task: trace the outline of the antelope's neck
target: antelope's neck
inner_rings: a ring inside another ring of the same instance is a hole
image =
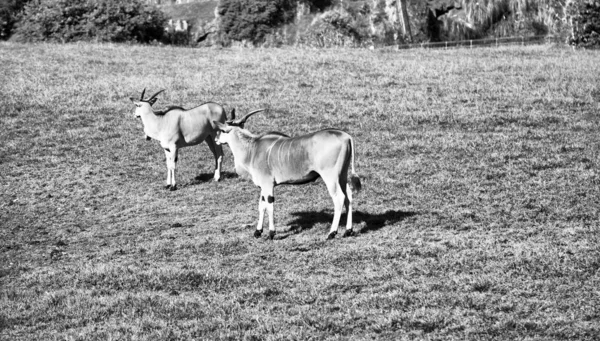
[[[141,117],[144,127],[144,131],[146,135],[154,139],[159,139],[159,133],[162,122],[163,117],[155,115],[155,114],[151,112],[141,115]]]
[[[245,169],[249,164],[249,156],[251,152],[250,147],[238,140],[236,135],[229,143],[236,165],[242,165]]]

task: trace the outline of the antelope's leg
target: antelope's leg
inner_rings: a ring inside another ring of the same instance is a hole
[[[174,146],[173,148],[172,157],[173,162],[172,163],[172,183],[171,190],[175,190],[176,188],[176,182],[175,177],[176,169],[176,165],[178,161],[178,148],[177,150]]]
[[[173,146],[170,148],[165,148],[165,152],[167,160],[168,175],[167,178],[167,188],[170,188],[170,190],[175,190],[176,188],[175,174],[176,164],[178,156],[178,150]]]
[[[347,170],[343,170],[341,174],[338,179],[339,187],[343,195],[343,204],[346,210],[347,216],[346,226],[346,230],[344,234],[344,237],[355,235],[352,229],[352,192],[347,180],[347,175],[343,175],[347,173]]]
[[[269,238],[273,239],[276,232],[274,224],[273,205],[274,207],[273,185],[269,184],[261,187],[261,194],[259,204],[259,220],[255,237],[259,237],[262,232],[263,225],[264,219],[264,211],[266,210],[268,215],[269,223]]]
[[[264,216],[264,212],[266,208],[266,203],[262,190],[259,199],[259,217],[257,227],[254,234],[255,237],[258,238],[261,236],[263,228]]]
[[[274,202],[275,200],[273,194],[273,190],[271,187],[271,191],[265,196],[266,202],[266,206],[267,212],[269,216],[269,239],[273,239],[276,233],[274,223]]]
[[[344,233],[344,237],[351,236],[355,235],[354,234],[352,222],[352,192],[350,187],[349,184],[346,184],[345,198],[344,203],[346,209],[347,215],[346,232]]]
[[[171,188],[172,178],[171,165],[170,167],[171,162],[170,160],[171,154],[169,149],[165,147],[164,152],[165,150],[165,155],[166,161],[167,171],[166,188]]]
[[[337,233],[339,222],[346,197],[339,183],[337,179],[334,181],[325,181],[329,192],[334,204],[334,215],[330,231],[328,235],[328,239],[334,238]]]
[[[222,146],[216,144],[213,137],[211,136],[207,136],[209,137],[205,140],[214,156],[215,160],[215,169],[214,178],[215,182],[220,180],[221,172],[221,166],[223,157],[223,153]]]

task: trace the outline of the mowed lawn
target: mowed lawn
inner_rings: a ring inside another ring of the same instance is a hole
[[[197,49],[116,45],[24,45],[1,43],[0,52],[0,340],[359,340],[363,339],[512,340],[594,340],[600,335],[600,53],[547,46],[446,50]],[[252,238],[258,216],[259,188],[235,175],[231,151],[225,146],[224,176],[218,184],[212,180],[213,158],[206,144],[181,150],[177,171],[178,191],[165,191],[166,169],[164,154],[156,141],[145,141],[141,121],[135,119],[129,96],[138,97],[145,86],[148,94],[165,88],[155,108],[177,105],[191,107],[212,100],[243,113],[266,106],[270,111],[252,116],[246,127],[255,133],[277,130],[294,136],[328,127],[342,128],[355,138],[357,170],[364,190],[355,195],[354,237],[325,240],[333,215],[333,204],[322,181],[302,186],[284,186],[275,188],[276,240]]]

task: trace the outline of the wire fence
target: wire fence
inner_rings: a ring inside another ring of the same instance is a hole
[[[398,49],[411,49],[415,48],[436,49],[461,48],[491,47],[495,47],[507,45],[520,45],[524,46],[526,45],[543,44],[552,39],[552,37],[540,35],[538,36],[529,36],[497,38],[466,40],[456,41],[434,42],[429,42],[398,45]]]

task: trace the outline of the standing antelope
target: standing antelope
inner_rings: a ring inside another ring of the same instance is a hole
[[[154,139],[158,140],[165,152],[168,171],[166,183],[166,188],[176,190],[175,171],[178,155],[178,149],[199,144],[205,140],[215,158],[215,166],[214,181],[220,180],[221,165],[223,157],[222,147],[215,144],[214,139],[218,132],[211,122],[226,122],[226,113],[222,106],[215,103],[209,102],[188,110],[178,107],[170,107],[163,111],[154,111],[152,106],[157,100],[156,96],[165,90],[159,91],[146,100],[144,99],[145,89],[144,89],[139,100],[129,98],[136,105],[135,116],[141,118],[147,140]]]
[[[259,221],[254,235],[257,239],[262,233],[265,208],[269,216],[269,238],[273,239],[275,232],[273,212],[274,194],[274,187],[281,184],[304,184],[322,178],[334,202],[334,215],[328,239],[334,238],[337,232],[343,205],[348,213],[344,237],[353,235],[352,224],[352,192],[348,182],[348,168],[352,166],[350,183],[357,192],[361,189],[360,180],[354,170],[354,145],[352,137],[345,132],[335,129],[327,129],[296,137],[290,137],[282,133],[272,132],[260,135],[255,135],[244,129],[243,125],[249,116],[262,110],[256,110],[237,120],[229,121],[225,124],[214,121],[215,126],[220,131],[215,140],[217,144],[228,144],[233,152],[236,171],[240,176],[252,179],[255,185],[261,187],[261,196],[259,202]]]

